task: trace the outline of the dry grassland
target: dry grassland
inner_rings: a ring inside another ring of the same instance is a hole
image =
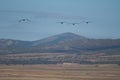
[[[120,66],[116,65],[86,65],[66,63],[64,64],[60,64],[52,65],[54,64],[46,65],[10,65],[8,66],[4,65],[0,65],[0,80],[120,80]]]

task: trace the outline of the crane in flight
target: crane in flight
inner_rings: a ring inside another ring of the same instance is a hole
[[[19,23],[24,22],[30,22],[32,21],[26,18],[22,18],[24,19],[21,19],[18,21]]]
[[[81,22],[77,23],[67,23],[73,25],[73,26],[83,23]]]
[[[63,21],[59,22],[56,22],[62,24],[67,23]]]
[[[91,21],[82,21],[87,24],[91,23]]]

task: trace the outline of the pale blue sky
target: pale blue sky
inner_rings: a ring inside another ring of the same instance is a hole
[[[0,38],[6,38],[24,40],[36,40],[47,37],[53,35],[66,32],[70,32],[74,33],[91,38],[120,38],[120,0],[0,0]],[[73,22],[77,22],[77,23],[82,21],[85,20],[92,21],[92,23],[88,24],[82,23],[78,25],[73,26],[69,24],[64,24],[62,25],[55,22],[58,22],[62,21]],[[31,20],[31,22],[26,22],[18,23],[19,20],[23,18],[26,18]]]

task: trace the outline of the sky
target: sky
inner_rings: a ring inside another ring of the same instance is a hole
[[[37,40],[61,33],[70,32],[80,35],[90,38],[105,38],[120,39],[120,0],[0,0],[0,39],[10,39],[25,40],[30,41]],[[80,23],[73,26],[74,25],[68,24],[60,24],[61,21],[64,21],[70,23]],[[18,21],[22,19],[28,19],[31,21],[24,21],[20,22]],[[92,23],[86,24],[82,21],[89,21]]]

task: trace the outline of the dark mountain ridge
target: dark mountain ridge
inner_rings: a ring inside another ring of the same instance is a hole
[[[91,39],[78,35],[77,35],[73,33],[67,32],[68,33],[64,33],[56,35],[46,38],[40,40],[32,41],[23,41],[19,40],[5,39],[0,39],[0,54],[13,53],[32,53],[45,52],[43,53],[50,52],[56,52],[77,53],[92,51],[100,51],[104,52],[104,51],[109,53],[109,52],[113,51],[115,52],[119,52],[120,46],[120,39]]]

